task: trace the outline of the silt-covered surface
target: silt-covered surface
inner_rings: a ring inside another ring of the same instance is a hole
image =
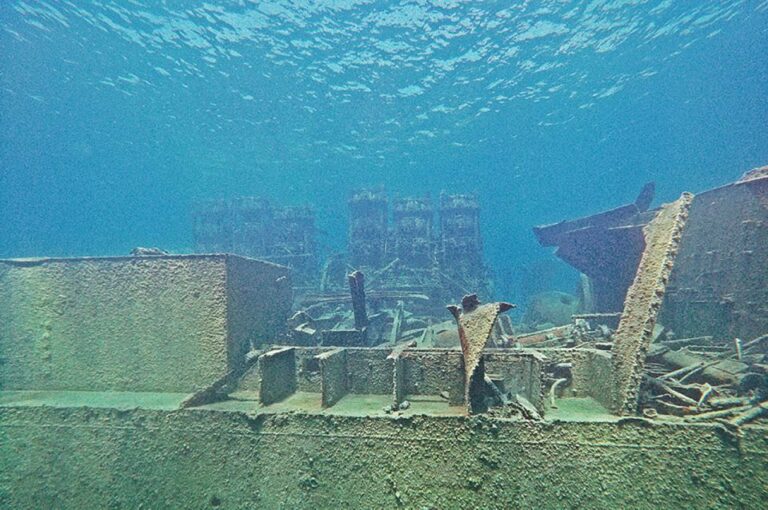
[[[0,427],[4,440],[0,444],[0,507],[10,508],[555,508],[760,508],[766,498],[768,450],[766,430],[748,426],[740,440],[723,433],[718,427],[651,423],[635,420],[577,423],[537,423],[479,418],[410,416],[405,418],[296,414],[263,414],[196,410],[170,411],[95,409],[91,408],[0,407]]]
[[[252,344],[270,341],[289,308],[291,288],[287,268],[254,260],[224,255],[184,256],[12,260],[0,261],[0,357],[0,390],[130,391],[143,392],[192,392],[206,387],[230,371],[241,369],[244,355]]]

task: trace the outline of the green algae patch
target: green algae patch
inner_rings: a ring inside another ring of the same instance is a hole
[[[580,398],[562,398],[556,400],[556,407],[547,406],[546,415],[547,421],[553,421],[557,420],[564,421],[584,422],[595,421],[616,421],[619,419],[596,400],[588,397]]]
[[[2,391],[0,395],[0,406],[40,406],[63,407],[86,407],[124,409],[134,409],[139,408],[157,410],[171,410],[178,409],[180,405],[190,395],[183,393],[114,392],[47,391]]]
[[[365,417],[293,412],[256,414],[195,409],[172,411],[92,408],[0,407],[0,508],[210,508],[212,504],[227,509],[266,508],[322,509],[327,508],[606,508],[762,508],[768,479],[768,434],[763,427],[746,426],[740,439],[729,437],[716,426],[659,423],[650,425],[633,421],[539,423],[472,417]]]

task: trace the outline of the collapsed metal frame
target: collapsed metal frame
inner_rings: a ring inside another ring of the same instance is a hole
[[[408,398],[414,396],[431,396],[444,399],[449,406],[464,406],[466,397],[463,352],[453,349],[416,349],[405,343],[391,348],[327,347],[308,347],[276,346],[261,353],[240,379],[249,382],[239,388],[258,394],[258,401],[263,407],[283,401],[298,392],[316,394],[322,408],[332,408],[347,394],[386,395],[390,397],[393,409],[397,409]],[[542,414],[544,410],[543,379],[545,357],[535,351],[489,350],[481,355],[486,371],[503,380],[506,391],[521,395]]]

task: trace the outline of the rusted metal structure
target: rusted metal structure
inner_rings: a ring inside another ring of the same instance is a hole
[[[696,201],[687,197],[659,209],[641,232],[644,246],[617,332],[586,326],[615,314],[582,314],[567,334],[575,341],[560,348],[496,349],[488,344],[503,324],[498,315],[510,306],[504,303],[481,305],[475,296],[466,296],[449,323],[463,349],[440,348],[431,341],[437,327],[397,307],[391,341],[379,348],[367,348],[359,329],[381,330],[382,309],[364,304],[386,294],[399,301],[403,290],[365,290],[362,273],[352,273],[346,298],[352,305],[347,329],[336,328],[343,311],[313,318],[309,310],[296,313],[286,324],[311,339],[322,336],[322,346],[277,345],[293,292],[287,267],[226,255],[167,256],[154,249],[137,249],[134,257],[102,259],[25,259],[0,262],[0,316],[8,319],[1,329],[0,458],[2,507],[258,507],[325,508],[339,501],[351,507],[370,507],[372,493],[381,507],[561,507],[565,498],[575,507],[676,507],[760,508],[765,499],[767,450],[765,360],[768,335],[745,342],[673,368],[663,354],[689,355],[676,346],[710,343],[711,337],[682,339],[655,334],[654,327],[665,292],[669,293],[692,229]],[[742,230],[730,223],[735,262],[749,258],[740,235],[764,249],[764,217],[738,217]],[[742,278],[764,282],[766,265],[748,266],[755,274],[742,275],[738,264],[712,278],[733,278],[734,300],[734,310],[756,297]],[[766,181],[754,180],[722,192],[752,193],[758,202],[743,201],[741,208],[764,204]],[[387,273],[420,274],[389,263],[370,277],[388,283]],[[285,244],[300,240],[301,226],[287,232]],[[631,473],[631,481],[617,484],[617,473]],[[618,419],[607,412],[639,414]],[[560,343],[551,330],[544,341]],[[702,227],[701,236],[719,233]]]
[[[435,211],[429,198],[397,198],[391,202],[392,222],[389,222],[389,200],[382,190],[362,190],[354,193],[349,201],[350,222],[348,244],[349,262],[352,267],[366,270],[372,290],[400,291],[410,293],[416,292],[428,298],[428,307],[439,314],[444,304],[476,291],[484,298],[488,298],[489,288],[487,272],[483,262],[479,214],[480,209],[475,195],[457,195],[441,194],[438,218],[439,229],[435,228]],[[340,282],[336,287],[343,288]]]
[[[653,332],[669,278],[679,249],[681,234],[687,221],[692,195],[685,193],[675,202],[664,206],[656,216],[643,231],[646,248],[643,252],[635,278],[628,292],[620,322],[614,338],[612,353],[613,396],[614,410],[617,414],[633,413],[637,410],[638,394],[648,350],[653,339]]]
[[[464,401],[468,414],[487,411],[487,407],[482,396],[487,386],[495,387],[493,382],[488,382],[483,361],[483,351],[488,342],[500,314],[516,306],[505,302],[489,303],[481,305],[476,295],[468,295],[463,298],[461,306],[452,305],[447,308],[454,317],[457,324],[463,358],[464,378]]]
[[[671,277],[661,315],[661,322],[675,332],[678,338],[712,335],[716,338],[731,340],[735,337],[749,339],[768,332],[768,166],[747,173],[743,178],[733,183],[698,194],[692,204],[689,220],[682,237],[680,253]]]
[[[348,201],[349,221],[347,255],[335,254],[328,258],[321,271],[319,292],[302,292],[297,294],[295,306],[316,319],[295,325],[291,335],[292,341],[301,345],[348,346],[370,346],[430,336],[430,324],[444,320],[445,304],[475,292],[486,300],[490,293],[486,269],[483,263],[478,204],[475,195],[441,195],[439,216],[428,197],[389,199],[382,189],[365,189],[353,192]],[[355,313],[339,313],[339,306],[348,304]]]
[[[354,193],[348,201],[349,213],[348,250],[351,264],[356,267],[381,267],[384,263],[388,229],[388,203],[386,195],[383,191],[361,190]]]
[[[274,208],[274,218],[272,226],[273,231],[272,240],[267,259],[293,268],[302,282],[316,281],[317,260],[315,240],[315,229],[314,214],[313,209],[306,207],[290,207]]]
[[[730,342],[735,338],[753,338],[768,331],[768,199],[768,166],[750,171],[734,183],[700,193],[693,198],[687,223],[681,234],[679,254],[670,275],[665,297],[660,310],[659,321],[679,338],[711,335],[720,342]],[[652,193],[647,186],[634,203],[588,217],[535,228],[534,232],[542,246],[557,246],[556,255],[587,275],[592,282],[596,312],[614,312],[623,310],[627,290],[635,277],[646,242],[642,231],[659,214],[659,209],[647,210]]]
[[[654,184],[649,182],[643,189],[635,202],[611,210],[575,220],[562,221],[557,224],[535,227],[533,231],[541,245],[558,247],[555,254],[587,276],[591,284],[595,311],[600,312],[621,312],[626,293],[635,275],[645,243],[642,229],[656,216],[656,211],[647,211],[654,195]]]
[[[294,270],[294,281],[300,285],[308,285],[316,279],[317,251],[315,240],[316,229],[313,209],[306,207],[279,207],[260,197],[238,197],[230,200],[207,200],[198,202],[193,210],[194,240],[196,253],[229,253],[276,262],[286,265]]]
[[[250,257],[264,257],[271,253],[271,240],[273,228],[273,210],[268,200],[258,197],[239,197],[229,203],[231,214],[231,249],[226,251]]]
[[[480,231],[480,209],[476,194],[447,194],[443,193],[440,197],[440,260],[444,271],[454,277],[476,277],[483,273],[482,252],[482,243]]]
[[[404,263],[407,267],[420,268],[429,268],[434,265],[434,246],[433,225],[434,211],[428,198],[405,198],[394,200],[393,205],[393,217],[394,229],[391,246],[394,256]]]
[[[197,252],[204,253],[224,253],[231,250],[232,244],[232,228],[231,211],[228,200],[206,200],[196,203],[193,212],[193,224],[194,242]]]

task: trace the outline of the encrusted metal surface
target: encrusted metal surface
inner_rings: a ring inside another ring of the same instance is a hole
[[[456,417],[348,417],[298,413],[257,415],[242,412],[121,410],[74,408],[0,408],[0,505],[4,508],[295,508],[530,508],[553,509],[763,508],[768,484],[768,443],[765,429],[748,427],[739,441],[726,437],[718,426],[654,424],[639,420],[593,423],[541,423]]]
[[[710,335],[723,343],[731,343],[736,336],[746,341],[768,332],[768,176],[764,169],[755,169],[741,181],[696,195],[690,210],[690,216],[681,240],[680,252],[671,276],[661,315],[662,322],[680,338]]]
[[[512,308],[511,304],[499,302],[479,305],[476,296],[466,296],[462,303],[462,308],[452,306],[448,307],[457,322],[464,361],[465,384],[464,389],[464,400],[468,413],[477,412],[476,393],[483,393],[480,388],[484,383],[484,372],[482,368],[482,354],[490,336],[499,314]]]
[[[652,339],[654,328],[669,276],[672,270],[690,205],[693,198],[691,194],[685,193],[677,201],[663,207],[660,213],[644,230],[646,245],[633,283],[628,292],[623,313],[615,337],[612,351],[613,359],[613,382],[614,396],[612,401],[618,414],[635,412],[637,406],[637,398],[647,351]]]
[[[245,353],[254,344],[271,339],[290,308],[291,291],[287,268],[263,262],[224,255],[200,256],[134,257],[57,259],[28,259],[0,261],[0,388],[30,390],[88,390],[194,392],[207,387],[231,371],[241,368]]]

